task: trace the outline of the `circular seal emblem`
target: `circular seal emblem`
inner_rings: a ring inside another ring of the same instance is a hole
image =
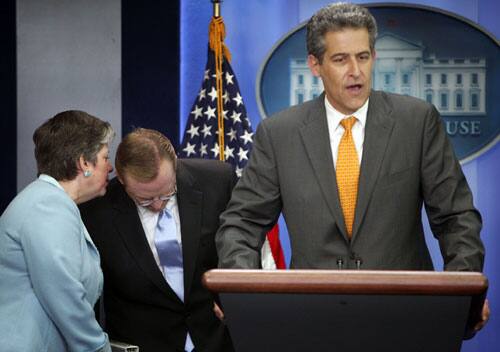
[[[372,76],[373,89],[414,96],[434,104],[441,114],[456,153],[462,163],[472,160],[491,148],[500,138],[500,45],[496,38],[478,25],[462,17],[431,7],[408,5],[375,4],[367,5],[377,21],[379,34],[376,43],[376,60]],[[312,75],[307,65],[306,31],[304,22],[284,36],[273,48],[263,63],[257,78],[257,99],[262,117],[267,117],[281,110],[317,97],[323,90],[322,80]]]

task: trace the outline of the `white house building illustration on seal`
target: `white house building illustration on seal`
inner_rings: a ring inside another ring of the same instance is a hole
[[[414,43],[391,33],[386,33],[379,36],[376,42],[376,59],[372,79],[373,89],[418,97],[434,104],[442,115],[465,116],[477,116],[486,115],[485,100],[486,59],[474,57],[437,57],[433,54],[424,57],[425,47],[420,43]],[[306,58],[295,58],[290,60],[290,105],[295,105],[317,97],[323,90],[321,79],[313,76],[308,68]]]

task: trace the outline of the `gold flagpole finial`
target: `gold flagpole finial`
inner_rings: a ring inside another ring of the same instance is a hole
[[[211,0],[211,1],[213,4],[213,17],[217,18],[220,17],[220,3],[223,1],[221,0]]]

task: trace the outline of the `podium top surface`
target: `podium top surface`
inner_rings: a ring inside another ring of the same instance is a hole
[[[486,292],[488,285],[488,280],[482,273],[472,272],[395,271],[340,270],[237,270],[215,269],[206,272],[203,277],[203,284],[210,290],[214,292],[255,293],[299,293],[362,294],[427,295],[480,295]]]

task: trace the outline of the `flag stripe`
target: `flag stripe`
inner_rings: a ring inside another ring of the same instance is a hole
[[[280,239],[279,234],[279,227],[277,223],[272,229],[268,232],[267,237],[272,255],[277,268],[280,269],[285,269],[286,267],[284,255],[282,248]]]

